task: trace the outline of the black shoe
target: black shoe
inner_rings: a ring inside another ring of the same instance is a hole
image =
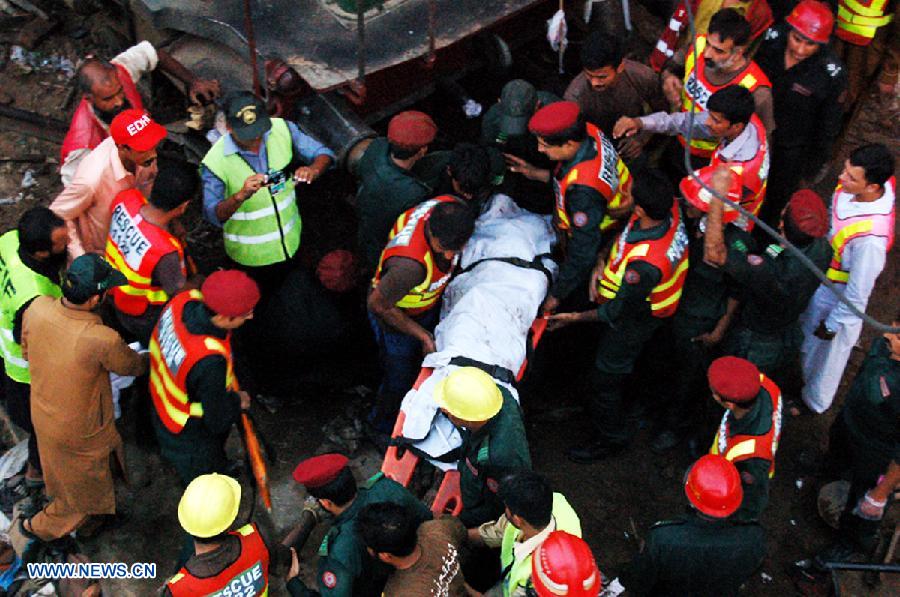
[[[668,429],[663,431],[653,439],[650,445],[650,448],[653,453],[660,455],[665,453],[676,447],[680,443],[680,439],[674,431]]]
[[[573,462],[580,464],[589,464],[620,453],[625,450],[626,445],[609,444],[601,441],[592,442],[568,448],[565,453],[566,457]]]

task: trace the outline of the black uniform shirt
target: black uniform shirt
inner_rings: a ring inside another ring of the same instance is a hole
[[[844,109],[843,103],[847,85],[847,70],[828,46],[821,47],[817,53],[786,70],[784,60],[790,27],[785,23],[769,29],[754,59],[771,81],[774,103],[774,116],[777,128],[773,136],[773,145],[784,147],[804,147],[808,150],[806,163],[796,165],[802,168],[804,176],[812,175],[830,158],[832,146],[841,128]]]

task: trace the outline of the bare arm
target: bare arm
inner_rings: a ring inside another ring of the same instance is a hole
[[[756,107],[756,112],[763,124],[766,130],[767,137],[771,138],[772,133],[776,127],[774,116],[774,107],[771,89],[767,87],[759,87],[753,94]]]
[[[157,49],[158,67],[163,71],[186,85],[191,101],[195,103],[208,103],[217,97],[220,92],[219,81],[199,79],[188,69],[163,49]]]
[[[435,350],[433,335],[426,330],[396,305],[409,291],[425,279],[424,267],[413,260],[401,257],[393,257],[386,262],[387,270],[369,296],[367,300],[367,306],[370,311],[385,323],[400,332],[417,339],[422,343],[423,349],[426,354]]]
[[[241,205],[263,186],[265,175],[261,174],[253,174],[246,179],[242,189],[226,199],[218,203],[215,208],[215,213],[220,222],[226,222],[239,209]]]

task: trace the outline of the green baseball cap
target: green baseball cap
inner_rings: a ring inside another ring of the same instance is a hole
[[[240,91],[229,95],[224,102],[224,109],[226,116],[226,121],[231,130],[232,135],[240,140],[249,142],[262,137],[271,127],[271,120],[262,101],[249,91]]]
[[[520,136],[526,134],[528,121],[534,113],[537,105],[537,93],[535,87],[530,83],[521,79],[515,79],[506,84],[501,93],[499,106],[500,116],[500,130],[508,136]]]
[[[123,274],[115,269],[98,254],[89,253],[77,257],[67,271],[63,284],[64,295],[74,302],[82,303],[99,294],[113,287],[127,284],[127,280]]]

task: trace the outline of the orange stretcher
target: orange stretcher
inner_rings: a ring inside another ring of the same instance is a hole
[[[381,470],[386,476],[403,485],[408,487],[420,458],[413,451],[397,445],[390,445],[386,451]],[[445,473],[432,504],[431,509],[436,518],[445,514],[458,515],[462,509],[462,498],[460,490],[460,475],[458,470],[450,470]],[[547,318],[542,316],[535,319],[530,329],[528,340],[530,348],[516,375],[516,381],[522,380],[528,365],[528,354],[536,348],[546,329],[548,322]],[[406,416],[402,409],[399,413],[392,432],[392,439],[400,438]],[[423,367],[413,386],[416,390],[433,372],[433,368]]]

